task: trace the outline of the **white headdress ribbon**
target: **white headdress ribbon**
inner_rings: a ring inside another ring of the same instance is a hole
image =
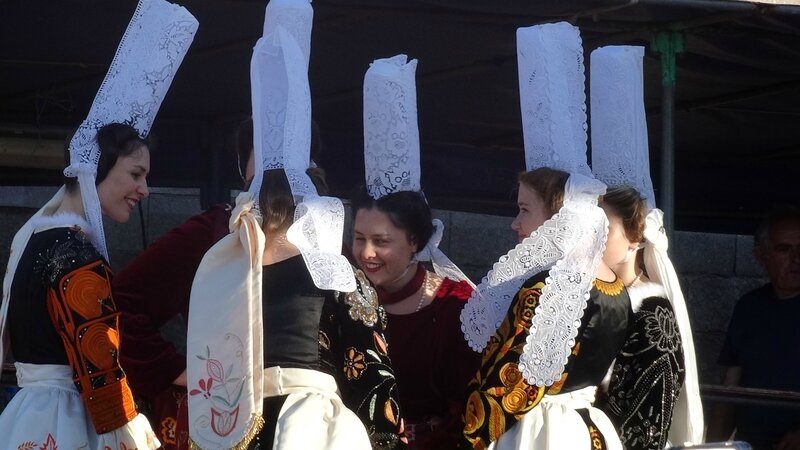
[[[444,224],[438,219],[433,219],[434,232],[425,247],[414,255],[414,259],[418,261],[431,261],[435,272],[439,275],[443,277],[458,281],[466,281],[470,286],[475,287],[474,283],[462,272],[458,266],[454,263],[438,248],[443,236]]]
[[[142,136],[147,135],[169,87],[192,41],[198,26],[197,20],[183,7],[161,0],[140,0],[122,39],[106,76],[95,98],[87,118],[80,126],[70,142],[70,165],[64,171],[65,176],[78,178],[86,218],[91,228],[90,236],[99,252],[109,258],[105,240],[100,205],[95,185],[97,166],[100,156],[100,150],[97,140],[97,131],[104,126],[114,122],[129,124]]]
[[[668,241],[663,222],[663,212],[655,208],[652,180],[650,175],[646,117],[644,107],[642,62],[644,51],[643,47],[621,46],[610,46],[597,49],[592,53],[591,64],[593,171],[597,177],[612,187],[628,186],[636,189],[645,199],[649,210],[645,223],[644,262],[649,278],[663,287],[673,307],[681,338],[685,369],[684,385],[675,404],[669,438],[670,442],[700,444],[703,438],[704,421],[699,389],[698,373],[692,334],[687,308],[676,272],[668,256]]]
[[[469,345],[477,351],[482,350],[497,330],[522,284],[532,276],[545,270],[550,270],[520,361],[519,368],[526,380],[535,385],[550,385],[560,378],[572,348],[605,243],[607,222],[601,209],[597,207],[597,196],[605,192],[605,186],[592,178],[586,160],[586,114],[582,47],[578,28],[564,22],[517,29],[519,84],[527,170],[546,166],[570,173],[565,190],[564,204],[558,212],[497,262],[473,293],[461,314],[462,330]]]
[[[187,354],[188,412],[189,436],[194,448],[245,448],[263,426],[263,335],[261,294],[262,290],[262,258],[264,246],[264,236],[257,216],[253,214],[254,200],[252,194],[243,191],[238,197],[229,222],[231,233],[219,241],[206,253],[196,273],[192,288],[187,331]]]

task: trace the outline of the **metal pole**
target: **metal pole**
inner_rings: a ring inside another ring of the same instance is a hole
[[[676,55],[684,50],[682,31],[661,31],[655,37],[652,44],[653,50],[660,55],[662,82],[662,137],[661,160],[660,199],[659,205],[664,213],[664,226],[667,233],[668,239],[672,239],[674,231],[675,204],[674,199],[675,168],[674,143],[674,122],[676,75]]]

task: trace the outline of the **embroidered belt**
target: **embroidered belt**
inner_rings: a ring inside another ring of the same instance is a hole
[[[314,370],[297,368],[283,368],[279,366],[274,366],[264,370],[263,375],[263,394],[265,398],[290,394],[295,393],[304,393],[310,391],[315,391],[329,396],[333,395],[339,397],[338,388],[335,380],[332,376],[322,372]]]

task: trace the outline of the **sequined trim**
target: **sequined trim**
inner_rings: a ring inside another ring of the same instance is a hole
[[[350,306],[349,313],[353,320],[359,320],[369,327],[375,326],[382,312],[382,309],[379,304],[376,292],[369,283],[361,270],[354,270],[357,283],[357,289],[345,295],[345,302]]]
[[[596,278],[593,282],[594,286],[602,293],[610,296],[614,296],[618,295],[622,292],[624,288],[624,284],[620,278],[618,278],[613,282],[607,282]]]

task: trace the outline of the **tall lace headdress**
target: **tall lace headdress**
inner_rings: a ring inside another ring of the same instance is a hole
[[[199,23],[186,9],[163,0],[140,0],[87,116],[74,135],[69,146],[71,164],[64,171],[65,176],[78,178],[86,221],[89,226],[86,231],[97,250],[108,260],[108,253],[104,235],[101,208],[95,184],[100,149],[97,140],[97,130],[111,123],[124,123],[133,126],[142,137],[147,135],[168,89],[193,39]],[[2,307],[0,311],[0,334],[4,342],[0,349],[0,364],[7,342],[5,323],[11,286],[20,256],[33,232],[35,219],[54,214],[62,202],[66,190],[63,186],[54,197],[28,221],[15,235],[4,281]]]
[[[597,197],[605,192],[605,186],[593,178],[586,162],[586,112],[584,86],[583,54],[579,31],[576,27],[564,22],[517,29],[520,94],[527,170],[545,166],[569,172],[563,206],[557,213],[496,263],[471,296],[461,315],[462,330],[470,346],[478,352],[485,348],[504,318],[513,299],[525,281],[536,274],[549,269],[549,274],[520,359],[519,369],[529,383],[540,386],[550,385],[560,379],[575,340],[594,277],[604,249],[607,226],[605,215],[597,205]]]
[[[668,439],[675,444],[702,443],[704,423],[694,346],[687,308],[676,273],[667,253],[668,242],[663,223],[663,213],[656,208],[649,166],[649,153],[643,93],[643,48],[632,46],[609,46],[597,49],[591,54],[592,168],[596,176],[610,187],[628,186],[636,189],[645,199],[648,210],[645,225],[644,257],[646,269],[651,280],[663,286],[673,307],[680,332],[686,373],[683,388],[676,402]]]
[[[366,71],[364,82],[364,154],[366,187],[370,196],[375,199],[400,191],[421,191],[420,146],[417,116],[415,73],[417,60],[408,61],[407,56],[402,54],[389,58],[375,60]],[[438,219],[433,219],[434,232],[425,247],[419,250],[413,258],[419,261],[431,261],[436,274],[455,280],[463,280],[473,284],[462,272],[438,247],[443,235],[444,224]]]
[[[231,234],[222,239],[206,253],[197,272],[192,289],[187,338],[187,378],[189,385],[189,422],[191,443],[197,448],[246,448],[263,425],[262,409],[263,387],[262,258],[266,238],[260,226],[261,219],[257,204],[265,170],[282,169],[286,174],[296,205],[294,221],[287,231],[287,239],[298,248],[316,286],[321,289],[351,292],[357,287],[351,266],[341,254],[344,209],[340,199],[319,196],[306,171],[310,164],[311,107],[308,71],[313,11],[309,0],[272,0],[267,4],[263,37],[256,43],[251,62],[251,93],[253,109],[255,174],[249,190],[239,195],[230,222]],[[191,395],[207,388],[211,395]]]

